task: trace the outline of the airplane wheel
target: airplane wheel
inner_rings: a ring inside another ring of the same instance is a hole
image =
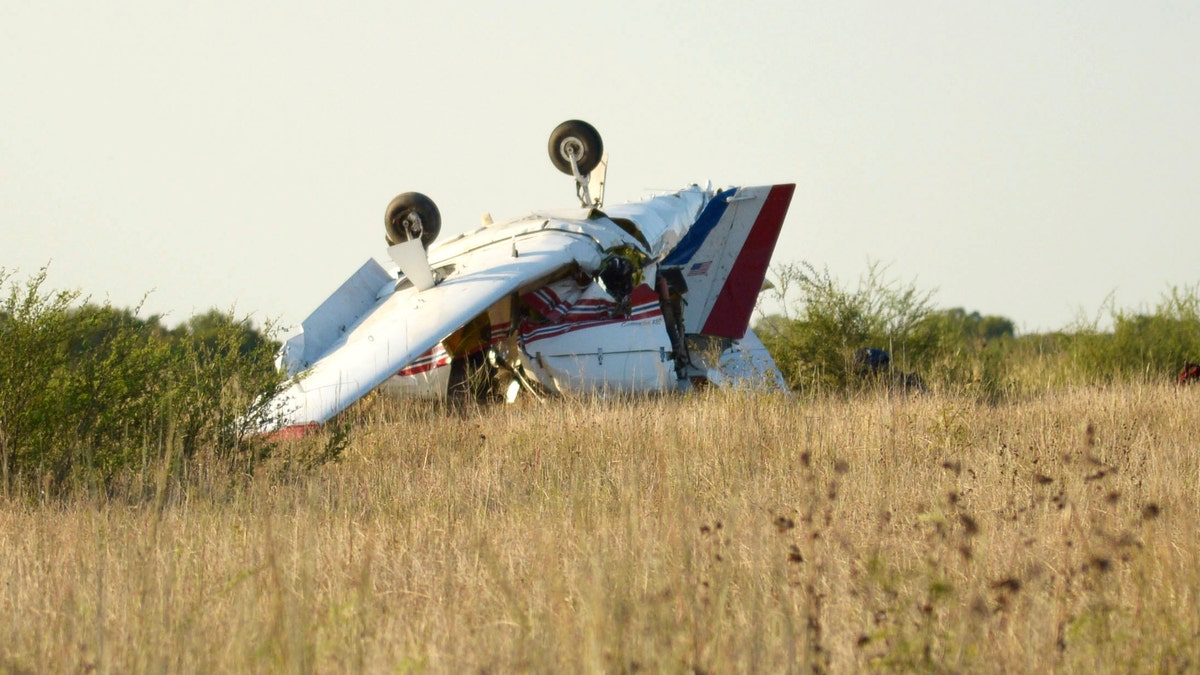
[[[596,129],[588,123],[580,120],[569,120],[557,126],[550,136],[548,148],[551,161],[557,169],[568,175],[573,175],[568,153],[574,152],[580,175],[587,175],[600,164],[603,153],[602,139]]]
[[[387,241],[391,246],[412,239],[419,238],[426,249],[431,245],[440,231],[440,213],[436,205],[429,197],[417,192],[408,192],[399,195],[390,202],[385,213],[385,228]]]

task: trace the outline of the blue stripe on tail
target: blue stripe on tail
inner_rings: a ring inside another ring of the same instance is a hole
[[[708,203],[694,224],[661,263],[665,266],[681,266],[690,261],[723,216],[728,205],[728,199],[735,193],[736,189],[729,189],[718,194]]]

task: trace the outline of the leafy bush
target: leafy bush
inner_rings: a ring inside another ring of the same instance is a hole
[[[863,385],[863,379],[855,377],[854,353],[864,347],[888,349],[895,371],[916,371],[934,387],[959,391],[998,400],[1006,396],[1095,383],[1170,380],[1186,361],[1200,361],[1200,287],[1171,287],[1151,313],[1129,311],[1107,306],[1113,329],[1101,331],[1098,320],[1079,323],[1065,331],[1017,337],[1012,320],[960,309],[934,309],[931,304],[932,293],[919,291],[915,285],[886,280],[879,265],[870,265],[855,289],[842,286],[827,272],[802,263],[776,267],[774,296],[784,308],[784,314],[764,317],[756,327],[793,390],[843,392]]]
[[[1143,381],[1164,381],[1173,377],[1186,361],[1200,361],[1200,287],[1170,287],[1151,313],[1135,312],[1118,308],[1110,302],[1107,308],[1112,325],[1112,331],[1099,330],[1098,320],[1087,323],[1082,322],[1059,340],[1058,366],[1058,380],[1065,383]]]
[[[784,315],[764,318],[757,329],[792,389],[803,391],[844,390],[854,382],[854,353],[862,347],[886,348],[892,355],[893,362],[899,369],[912,369],[936,346],[935,337],[923,325],[933,312],[930,302],[931,294],[918,291],[915,286],[896,283],[883,278],[884,269],[872,264],[853,290],[843,287],[825,270],[817,270],[808,263],[782,265],[775,269],[775,293],[784,308]]]
[[[1005,317],[969,312],[962,308],[934,311],[926,316],[920,327],[929,348],[915,366],[940,387],[962,390],[992,398],[999,396],[1006,388],[1010,374],[1009,367],[1014,351],[1015,325]]]
[[[269,424],[262,402],[285,383],[272,364],[277,343],[252,328],[247,320],[212,311],[169,331],[156,316],[144,321],[132,310],[83,303],[77,291],[44,292],[45,268],[22,284],[10,283],[11,274],[0,269],[0,287],[9,284],[7,295],[0,304],[0,484],[7,493],[29,487],[52,495],[72,486],[107,488],[122,471],[142,471],[159,466],[178,467],[204,453],[230,466],[249,467],[262,456],[263,448],[248,442],[247,432]]]

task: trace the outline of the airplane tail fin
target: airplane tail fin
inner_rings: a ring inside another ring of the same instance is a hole
[[[674,267],[680,270],[688,286],[682,322],[686,333],[741,339],[745,334],[795,188],[794,183],[731,189],[718,193],[707,205],[695,223],[662,262],[661,267]]]

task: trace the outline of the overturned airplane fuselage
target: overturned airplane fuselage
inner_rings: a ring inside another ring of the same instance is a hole
[[[747,327],[795,187],[789,184],[715,190],[695,186],[638,202],[600,209],[598,201],[573,210],[537,214],[477,230],[426,249],[431,221],[436,234],[437,214],[405,212],[407,220],[389,229],[390,262],[368,261],[302,323],[302,333],[287,341],[279,361],[296,380],[274,401],[291,427],[324,422],[379,385],[413,395],[513,398],[521,394],[672,391],[707,383],[782,386],[782,379],[762,344]]]

